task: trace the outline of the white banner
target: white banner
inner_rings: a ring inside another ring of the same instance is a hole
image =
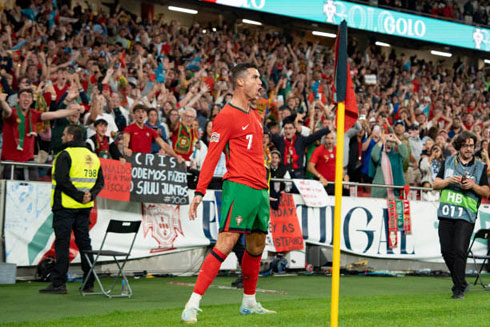
[[[110,219],[129,220],[143,220],[131,255],[132,259],[145,257],[177,251],[192,247],[206,246],[215,241],[218,234],[221,191],[208,191],[198,210],[198,218],[192,221],[188,219],[188,205],[181,206],[124,202],[102,199],[97,199],[97,208],[92,212],[91,220],[96,222],[90,231],[93,249],[98,249]],[[408,259],[435,262],[442,262],[437,229],[437,203],[411,200],[412,234],[408,236],[399,231],[397,248],[390,250],[387,244],[387,219],[386,200],[382,199],[343,197],[342,205],[341,250],[358,255],[391,259]],[[48,183],[7,181],[5,210],[5,241],[6,261],[21,266],[37,265],[41,258],[53,247],[54,237],[50,204],[50,191],[52,186]],[[334,198],[330,197],[327,206],[322,208],[306,207],[300,195],[295,194],[294,198],[299,222],[305,242],[320,245],[333,246],[333,226]],[[117,235],[106,241],[106,248],[126,252],[131,240]],[[480,209],[480,218],[475,227],[475,231],[481,228],[490,228],[490,207],[482,205]],[[478,252],[484,254],[487,250],[487,244],[478,244]],[[79,260],[78,254],[74,261]]]
[[[302,197],[305,204],[310,207],[324,207],[328,205],[329,201],[329,197],[325,189],[322,184],[318,181],[314,180],[300,179],[293,179],[294,183]]]

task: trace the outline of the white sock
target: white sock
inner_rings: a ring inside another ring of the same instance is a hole
[[[193,292],[187,303],[185,307],[192,307],[199,308],[201,297],[202,299],[202,296],[198,294]]]
[[[244,294],[243,295],[242,305],[247,306],[245,307],[250,307],[255,306],[256,302],[255,294],[250,295]]]

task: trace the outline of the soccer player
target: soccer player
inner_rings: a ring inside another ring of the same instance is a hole
[[[263,130],[260,116],[249,107],[251,103],[259,98],[262,84],[257,68],[251,64],[239,64],[232,70],[232,77],[234,92],[231,100],[214,119],[208,153],[201,169],[200,177],[189,210],[189,219],[194,220],[197,215],[197,209],[212,178],[214,170],[222,152],[225,151],[227,172],[223,177],[223,193],[220,229],[216,245],[204,261],[193,292],[182,313],[182,320],[187,323],[196,323],[201,298],[218,273],[221,264],[232,250],[241,234],[246,234],[246,250],[242,260],[242,268],[244,293],[240,313],[244,315],[275,313],[262,307],[255,299],[255,293],[262,253],[264,249],[270,214],[267,173],[264,163]]]

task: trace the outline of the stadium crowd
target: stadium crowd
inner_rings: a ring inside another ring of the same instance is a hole
[[[66,125],[81,125],[86,129],[87,145],[102,158],[122,159],[134,152],[151,152],[171,155],[187,161],[191,168],[200,169],[210,142],[213,118],[231,97],[230,71],[235,64],[253,62],[262,74],[263,96],[254,104],[264,119],[265,148],[272,158],[272,176],[318,178],[326,187],[335,174],[335,110],[331,90],[334,67],[333,49],[286,34],[268,34],[244,29],[237,33],[232,26],[199,26],[198,22],[185,29],[176,19],[166,23],[163,18],[148,23],[118,7],[110,8],[110,13],[96,13],[89,7],[53,7],[53,1],[38,1],[29,8],[4,8],[0,12],[1,35],[0,42],[1,105],[3,113],[2,160],[43,163],[52,160],[61,148],[61,136]],[[365,49],[349,43],[350,66],[359,110],[359,121],[345,136],[344,180],[353,181],[431,186],[444,157],[456,153],[451,141],[462,131],[469,130],[477,135],[476,155],[485,163],[489,163],[490,119],[490,78],[482,71],[459,60],[451,67],[443,62],[429,62],[392,51],[386,54],[373,44]],[[387,176],[381,153],[390,152],[391,176]],[[16,178],[33,179],[22,169],[16,172]],[[216,173],[221,175],[225,169],[222,157]],[[4,168],[4,179],[9,177],[10,169]],[[44,115],[62,110],[64,114]],[[438,196],[427,192],[426,198]]]

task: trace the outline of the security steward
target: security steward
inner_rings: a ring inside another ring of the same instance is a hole
[[[89,235],[90,212],[94,204],[94,200],[105,184],[100,163],[98,156],[86,148],[82,128],[75,125],[70,125],[65,128],[62,138],[64,149],[56,157],[53,164],[52,177],[52,192],[51,203],[53,214],[53,227],[55,234],[55,246],[56,262],[52,274],[52,283],[46,289],[41,289],[39,293],[66,294],[66,277],[69,265],[69,250],[71,231],[73,230],[76,244],[81,254],[81,263],[85,278],[91,268],[82,252],[91,250],[91,241]],[[93,291],[94,277],[92,273],[83,290],[89,292]]]
[[[458,151],[457,155],[448,157],[442,165],[433,185],[433,190],[441,190],[440,203],[438,210],[439,225],[438,230],[442,255],[451,275],[453,283],[452,292],[452,299],[462,299],[469,290],[469,285],[465,279],[465,272],[468,247],[474,227],[482,197],[488,197],[490,193],[487,175],[487,166],[473,156],[477,137],[469,131],[463,131],[454,142],[454,147]]]

